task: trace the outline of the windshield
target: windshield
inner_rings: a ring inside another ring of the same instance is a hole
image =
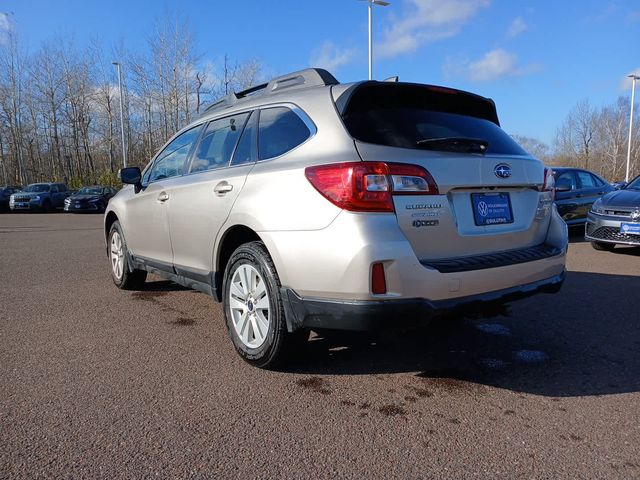
[[[368,143],[405,148],[454,152],[489,153],[519,155],[527,154],[513,139],[500,128],[493,103],[489,100],[469,93],[437,87],[409,84],[369,84],[356,90],[346,107],[343,118],[349,133],[358,140]]]
[[[102,188],[100,187],[84,187],[79,190],[76,194],[77,195],[81,194],[88,195],[98,195],[102,194]]]
[[[640,191],[640,176],[638,176],[628,184],[625,188],[625,190],[636,190]]]
[[[38,193],[43,192],[49,192],[50,190],[50,185],[46,184],[32,184],[25,188],[24,192],[34,192]]]

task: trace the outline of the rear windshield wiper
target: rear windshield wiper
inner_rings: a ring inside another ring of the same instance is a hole
[[[416,145],[422,148],[431,150],[446,151],[465,153],[485,153],[489,145],[489,142],[483,139],[460,137],[444,137],[440,138],[435,138],[423,139],[416,142]]]

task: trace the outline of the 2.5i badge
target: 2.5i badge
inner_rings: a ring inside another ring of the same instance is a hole
[[[434,226],[438,226],[439,224],[439,220],[417,220],[417,219],[412,221],[412,226],[416,228]]]

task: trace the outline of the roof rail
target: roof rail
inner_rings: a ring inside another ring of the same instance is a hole
[[[318,68],[310,68],[291,73],[272,79],[268,84],[266,88],[268,93],[279,91],[291,88],[299,88],[315,86],[320,86],[335,85],[339,83],[335,77],[326,70]]]
[[[204,109],[204,113],[221,108],[227,108],[232,106],[236,104],[238,100],[238,97],[235,92],[233,92],[215,101]]]
[[[254,94],[268,95],[272,93],[277,93],[286,89],[290,89],[305,88],[315,86],[320,86],[335,85],[339,84],[338,80],[330,73],[326,70],[319,68],[309,68],[284,75],[273,79],[266,83],[253,86],[239,92],[233,92],[215,101],[204,109],[204,113],[208,113],[214,110],[228,108],[234,105],[241,99]]]

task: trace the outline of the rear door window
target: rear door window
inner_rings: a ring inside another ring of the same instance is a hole
[[[262,160],[273,158],[284,154],[306,141],[311,135],[311,130],[301,118],[294,111],[287,107],[274,107],[272,108],[266,108],[260,111],[258,139],[258,145],[259,159]]]
[[[577,171],[577,173],[581,187],[585,189],[598,187],[594,177],[588,172],[582,171]]]
[[[556,186],[561,186],[559,185],[565,186],[565,185],[569,186],[571,190],[575,190],[578,188],[577,185],[576,177],[573,171],[568,171],[564,172],[558,173],[555,179]]]
[[[344,110],[343,117],[346,127],[352,137],[363,142],[402,148],[460,152],[523,155],[527,154],[514,140],[499,127],[495,106],[490,100],[468,93],[450,89],[413,84],[376,84],[360,86],[353,94]]]
[[[256,119],[258,115],[255,111],[248,120],[235,150],[231,163],[232,166],[246,164],[255,162],[256,158]]]
[[[244,113],[212,121],[208,125],[203,135],[193,156],[190,171],[192,173],[225,167],[229,165],[234,149],[250,113]]]

